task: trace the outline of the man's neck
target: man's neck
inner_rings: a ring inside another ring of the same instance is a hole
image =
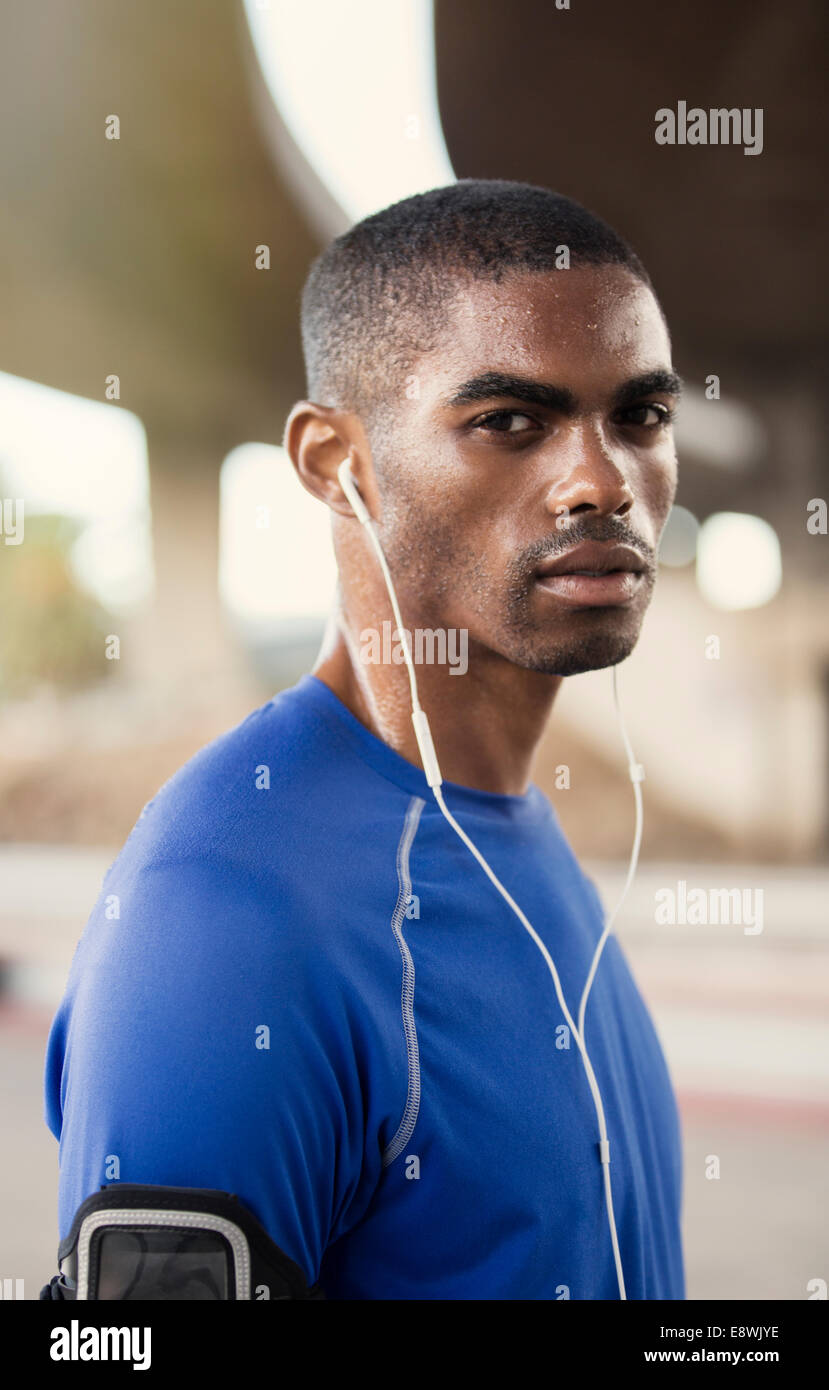
[[[489,654],[485,657],[470,653],[469,669],[462,675],[452,675],[448,665],[415,665],[420,706],[426,711],[443,779],[458,784],[498,794],[523,795],[530,784],[533,759],[562,678],[529,671]],[[323,681],[365,727],[415,766],[422,766],[411,720],[411,692],[405,664],[363,663],[347,644],[341,628],[320,657],[313,674]]]

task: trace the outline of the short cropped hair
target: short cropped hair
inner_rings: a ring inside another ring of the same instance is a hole
[[[542,187],[513,181],[469,179],[406,198],[364,219],[333,241],[312,265],[303,290],[301,325],[308,397],[320,404],[355,412],[370,423],[403,393],[405,377],[417,356],[432,349],[454,296],[470,279],[497,282],[512,271],[545,272],[562,265],[562,247],[567,247],[570,265],[614,263],[626,267],[652,291],[651,281],[635,252],[608,224],[572,199]]]

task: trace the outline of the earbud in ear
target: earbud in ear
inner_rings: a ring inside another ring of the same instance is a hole
[[[338,467],[338,481],[358,520],[363,524],[370,522],[370,515],[361,497],[352,473],[350,463],[350,458],[347,456]]]

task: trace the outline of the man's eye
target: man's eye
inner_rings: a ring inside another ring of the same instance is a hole
[[[633,425],[650,428],[654,428],[670,423],[673,419],[673,410],[661,403],[650,402],[630,408],[624,412],[626,420]]]
[[[524,413],[513,410],[500,410],[478,418],[473,423],[474,428],[501,433],[519,433],[536,427],[536,421]]]

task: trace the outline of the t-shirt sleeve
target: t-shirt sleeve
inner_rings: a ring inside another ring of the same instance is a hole
[[[105,1184],[119,1181],[220,1189],[237,1194],[312,1283],[317,1280],[324,1248],[342,1229],[363,1174],[363,1105],[347,1020],[325,952],[314,948],[314,931],[296,917],[288,897],[232,865],[189,861],[148,865],[108,876],[75,955],[65,996],[53,1023],[46,1054],[46,1120],[60,1142],[59,1233],[63,1239],[82,1200]]]

